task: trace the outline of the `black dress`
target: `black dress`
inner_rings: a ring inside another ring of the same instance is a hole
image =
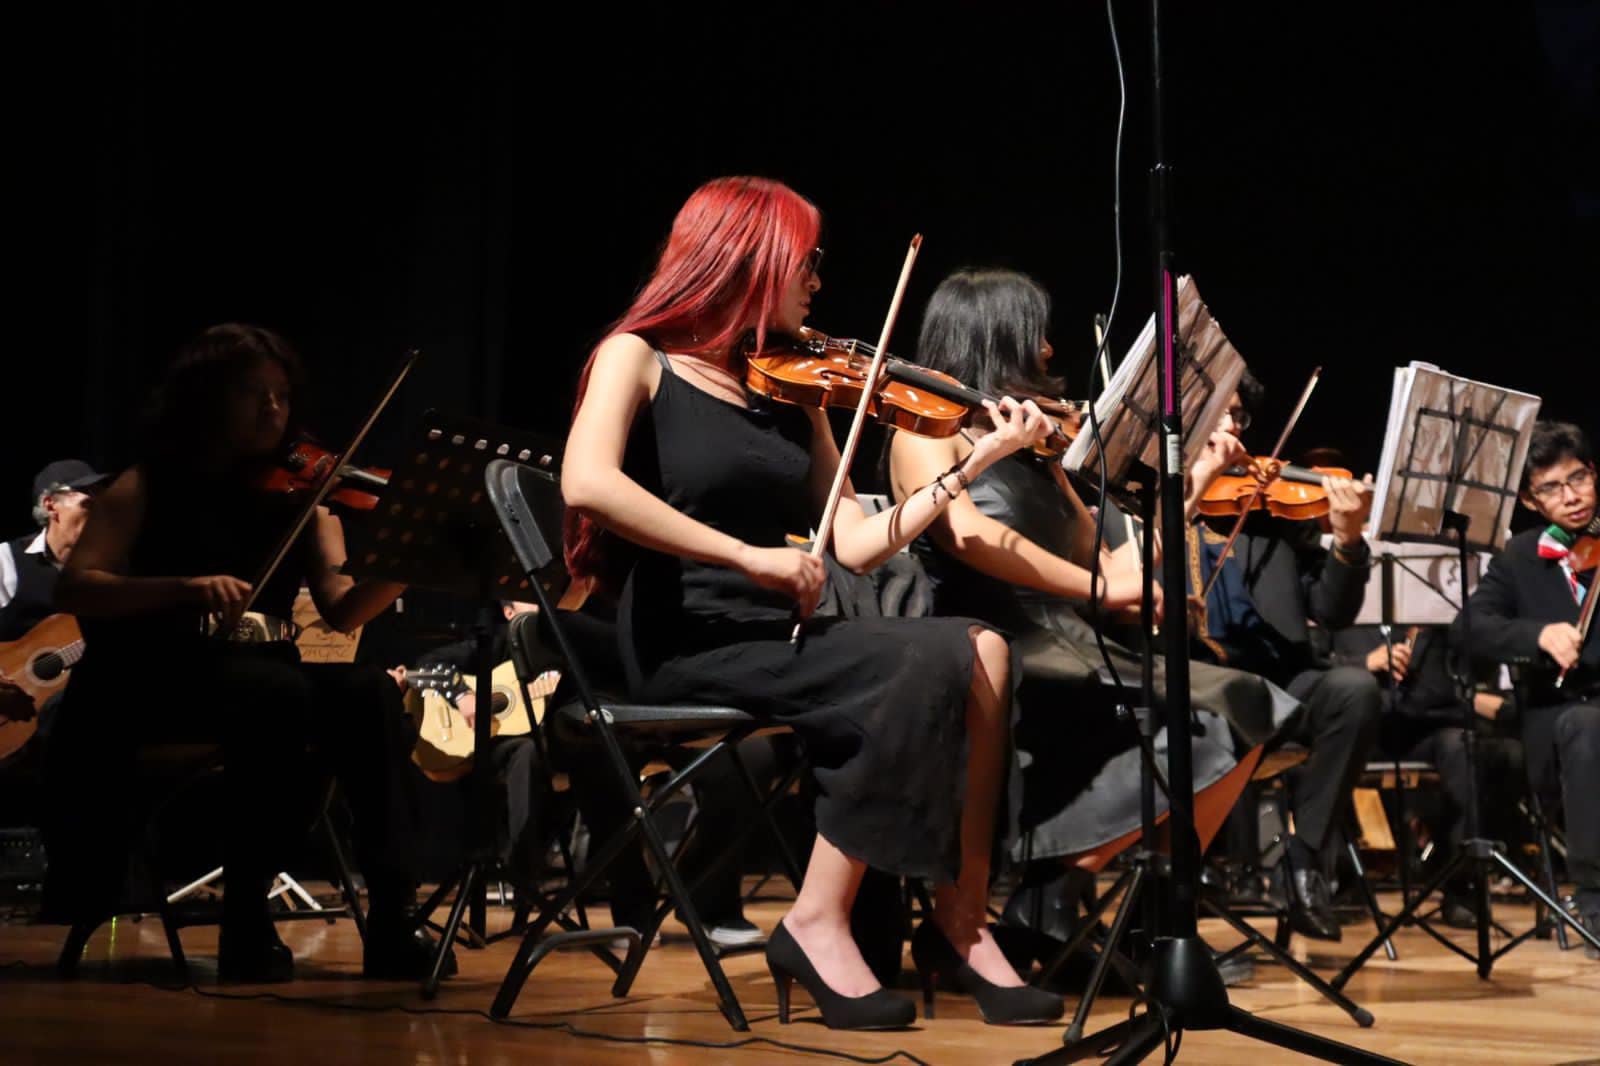
[[[731,570],[642,549],[624,590],[619,617],[623,657],[635,699],[722,704],[790,723],[804,743],[818,786],[817,831],[848,855],[889,873],[953,881],[960,868],[959,825],[966,777],[965,703],[974,664],[969,629],[978,623],[963,619],[811,619],[798,647],[788,641],[793,621],[790,601]],[[659,352],[663,369],[657,393],[631,434],[624,470],[679,511],[757,547],[784,547],[788,533],[804,534],[818,519],[809,492],[811,423],[803,410],[785,405],[741,407],[697,388],[677,376]]]

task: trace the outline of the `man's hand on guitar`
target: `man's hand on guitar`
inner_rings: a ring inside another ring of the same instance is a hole
[[[1564,670],[1570,668],[1578,662],[1582,646],[1582,638],[1577,627],[1569,623],[1552,623],[1542,628],[1538,640],[1538,646],[1549,655]]]
[[[456,707],[469,729],[475,729],[475,718],[476,706],[475,693],[469,691],[460,695],[455,701]]]
[[[32,698],[25,690],[7,678],[0,677],[0,719],[12,721],[30,721],[35,715],[36,711]]]

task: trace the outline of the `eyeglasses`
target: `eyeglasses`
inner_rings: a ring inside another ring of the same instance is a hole
[[[1590,488],[1595,483],[1596,473],[1591,467],[1584,467],[1575,471],[1564,480],[1552,481],[1531,487],[1530,494],[1537,499],[1548,502],[1559,498],[1563,489],[1570,489],[1576,494],[1580,494]]]
[[[1228,408],[1226,412],[1233,424],[1235,433],[1239,433],[1248,429],[1251,424],[1252,418],[1250,411],[1240,406],[1236,406]]]
[[[815,276],[819,271],[825,252],[824,248],[816,247],[808,253],[803,263],[803,271]]]

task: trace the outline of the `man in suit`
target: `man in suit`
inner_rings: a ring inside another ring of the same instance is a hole
[[[1290,809],[1294,821],[1287,847],[1289,924],[1295,931],[1316,939],[1339,940],[1341,927],[1333,913],[1328,882],[1337,839],[1334,828],[1376,738],[1381,706],[1381,692],[1373,673],[1359,666],[1334,665],[1313,650],[1309,620],[1332,630],[1351,625],[1363,600],[1372,556],[1362,531],[1371,498],[1365,483],[1327,478],[1333,548],[1324,550],[1316,523],[1252,518],[1225,560],[1221,553],[1227,533],[1201,525],[1191,528],[1187,548],[1192,595],[1221,567],[1192,632],[1194,657],[1257,673],[1286,689],[1304,705],[1279,727],[1278,738],[1305,746],[1310,756],[1290,779]],[[1218,429],[1242,437],[1265,390],[1247,372]]]
[[[1575,565],[1569,551],[1580,536],[1596,532],[1596,476],[1589,439],[1577,425],[1542,421],[1535,427],[1524,468],[1519,502],[1539,515],[1545,525],[1516,534],[1491,564],[1470,601],[1470,612],[1457,619],[1455,632],[1475,656],[1529,667],[1521,731],[1531,785],[1562,804],[1566,823],[1568,872],[1577,885],[1576,902],[1580,917],[1590,930],[1600,934],[1600,641],[1584,640],[1576,625],[1583,602],[1594,590],[1593,576]],[[1558,687],[1559,671],[1568,671]]]
[[[1360,666],[1375,675],[1383,689],[1384,707],[1378,746],[1385,756],[1431,762],[1439,773],[1441,804],[1429,821],[1431,838],[1447,846],[1436,851],[1441,861],[1448,859],[1464,837],[1464,818],[1474,786],[1477,790],[1481,837],[1511,841],[1521,828],[1515,813],[1521,790],[1515,783],[1522,774],[1520,742],[1515,739],[1516,708],[1508,693],[1500,690],[1497,667],[1480,667],[1473,695],[1477,780],[1467,750],[1461,694],[1453,671],[1460,666],[1446,626],[1420,627],[1406,640],[1387,645],[1378,626],[1354,626],[1331,633],[1331,659],[1335,664]],[[1446,924],[1461,928],[1475,928],[1470,879],[1446,886],[1441,914]]]

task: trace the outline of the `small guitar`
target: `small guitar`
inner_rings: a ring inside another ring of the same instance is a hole
[[[475,679],[447,666],[407,671],[406,684],[416,693],[406,701],[418,725],[419,737],[411,759],[429,779],[441,782],[457,781],[470,771],[475,744],[474,732],[457,705],[461,697],[475,690]],[[495,668],[491,677],[490,726],[491,736],[528,735],[534,724],[542,720],[546,698],[556,689],[560,674],[549,670],[535,679],[524,693],[510,661]]]
[[[77,623],[71,615],[57,614],[43,619],[23,637],[13,642],[0,643],[0,674],[24,690],[32,700],[36,711],[66,685],[71,668],[83,657],[84,645]],[[0,759],[6,758],[18,751],[31,740],[37,727],[37,717],[24,721],[12,720],[0,715]]]

